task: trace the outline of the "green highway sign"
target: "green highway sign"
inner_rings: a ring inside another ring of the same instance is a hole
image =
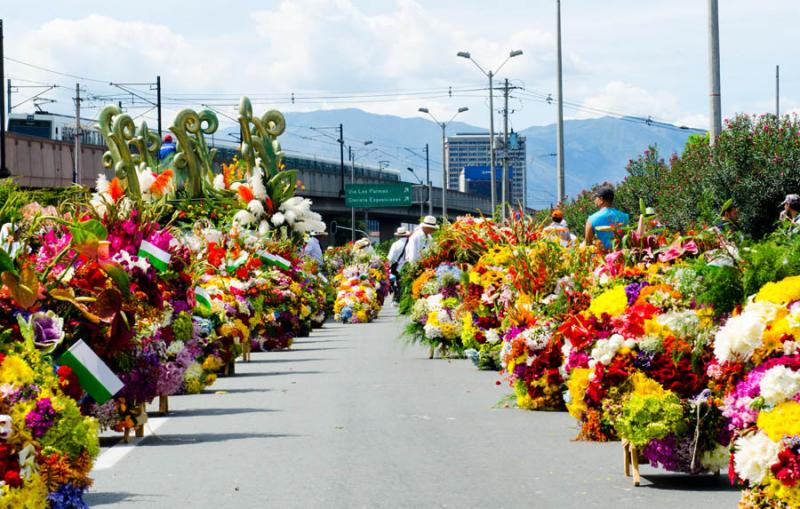
[[[381,184],[347,184],[345,187],[345,206],[352,208],[371,208],[394,207],[408,207],[412,205],[412,185],[408,183],[383,183]]]

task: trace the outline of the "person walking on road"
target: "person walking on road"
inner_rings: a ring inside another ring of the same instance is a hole
[[[629,215],[613,207],[614,197],[614,190],[609,186],[602,186],[594,193],[594,203],[600,209],[587,219],[585,226],[585,245],[591,245],[596,237],[601,243],[604,250],[611,250],[613,246],[613,241],[615,234],[615,230],[621,226],[627,225],[629,221]]]
[[[422,220],[417,228],[409,238],[405,251],[405,259],[407,263],[416,263],[421,257],[421,253],[430,242],[432,233],[438,228],[437,219],[433,216],[425,216]]]
[[[390,246],[388,254],[388,260],[390,264],[391,277],[394,279],[393,290],[393,300],[395,303],[399,302],[401,294],[400,277],[400,272],[406,261],[405,253],[409,240],[410,233],[406,227],[400,225],[397,229],[394,235],[399,238]]]
[[[309,237],[303,249],[303,254],[317,261],[319,265],[319,270],[321,270],[323,263],[323,255],[319,241],[317,237],[320,235],[326,235],[326,232],[312,232]]]

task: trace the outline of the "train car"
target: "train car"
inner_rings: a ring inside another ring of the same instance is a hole
[[[31,114],[11,113],[8,118],[8,132],[58,141],[74,142],[76,126],[75,117],[71,116],[47,112],[35,112]],[[81,143],[87,145],[104,146],[104,140],[100,132],[95,126],[95,120],[81,118]]]

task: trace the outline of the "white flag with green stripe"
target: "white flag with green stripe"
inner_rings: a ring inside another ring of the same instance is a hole
[[[276,255],[263,251],[259,253],[259,257],[264,264],[276,266],[285,270],[289,270],[292,265],[290,261],[278,255]]]
[[[163,250],[151,243],[143,240],[138,251],[138,256],[148,259],[151,264],[160,272],[165,271],[168,267],[171,256],[168,252]]]
[[[195,296],[197,307],[210,311],[212,308],[211,299],[210,295],[207,290],[199,286],[195,288]]]
[[[230,273],[235,272],[239,268],[244,265],[247,261],[249,256],[247,252],[244,252],[238,257],[227,265],[227,272]]]
[[[98,404],[103,404],[121,390],[124,384],[83,340],[79,340],[57,360],[59,364],[69,366],[77,376],[81,386]]]

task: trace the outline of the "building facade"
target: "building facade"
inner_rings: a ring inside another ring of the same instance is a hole
[[[488,133],[459,133],[446,138],[445,149],[447,161],[448,188],[488,196],[490,187],[489,171],[490,167],[490,146]],[[513,207],[521,206],[526,207],[526,137],[514,134],[509,137],[509,200]],[[495,133],[496,166],[496,190],[498,202],[501,197],[501,184],[504,152],[503,135]]]

